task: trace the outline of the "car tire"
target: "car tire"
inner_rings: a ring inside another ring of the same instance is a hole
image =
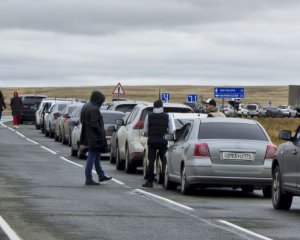
[[[115,164],[116,162],[116,156],[114,156],[113,152],[112,148],[113,149],[111,145],[110,154],[110,162],[111,164]]]
[[[84,159],[85,157],[85,153],[84,155],[80,149],[80,145],[78,142],[77,147],[78,145],[77,156],[79,159]]]
[[[272,194],[272,188],[270,187],[266,187],[262,189],[263,194],[264,198],[271,198]]]
[[[74,149],[73,148],[71,145],[71,156],[77,156],[78,151]]]
[[[71,148],[72,145],[71,132],[69,129],[69,135],[68,146],[70,146]]]
[[[282,185],[281,175],[279,166],[276,166],[273,172],[272,177],[272,203],[274,208],[276,209],[285,210],[289,210],[291,206],[293,198],[293,196],[285,193],[283,192]]]
[[[51,125],[49,123],[49,137],[52,138],[54,137],[54,134],[51,130]]]
[[[56,130],[54,133],[54,139],[55,141],[59,141],[59,137],[56,133]]]
[[[190,195],[192,192],[192,188],[188,183],[186,179],[186,169],[184,165],[183,167],[181,177],[181,193],[184,195]]]
[[[131,163],[130,164],[130,159],[128,146],[126,146],[125,153],[125,172],[128,173],[134,173],[136,170],[135,166]]]
[[[118,143],[116,143],[116,169],[119,170],[124,170],[124,162],[121,160],[119,150]]]
[[[177,188],[177,184],[171,181],[170,182],[169,176],[168,167],[166,163],[165,171],[165,175],[163,185],[164,188],[168,190],[176,190]]]
[[[246,193],[250,193],[254,192],[255,189],[254,186],[248,185],[247,186],[243,186],[241,187],[242,191]]]

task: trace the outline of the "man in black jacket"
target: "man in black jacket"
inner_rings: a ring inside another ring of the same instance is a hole
[[[154,102],[153,113],[149,113],[146,117],[144,124],[144,134],[149,137],[147,142],[148,146],[148,157],[149,163],[147,169],[148,177],[146,182],[142,187],[148,187],[152,188],[155,175],[154,174],[154,164],[156,157],[157,151],[163,164],[163,170],[164,172],[165,160],[165,154],[167,150],[167,146],[168,142],[164,138],[165,133],[171,133],[175,130],[175,126],[174,121],[172,115],[164,112],[163,107],[163,103],[160,99]]]
[[[88,154],[85,171],[86,180],[85,183],[87,185],[99,185],[99,183],[94,181],[92,177],[92,169],[94,164],[97,173],[99,177],[99,182],[100,182],[112,179],[112,178],[105,175],[100,163],[101,153],[107,152],[107,145],[102,115],[100,113],[100,108],[102,104],[105,100],[105,96],[101,92],[97,91],[93,91],[90,98],[90,102],[84,105],[81,114],[80,120],[82,124],[82,129],[80,139],[80,143],[83,145],[88,146],[89,149]]]

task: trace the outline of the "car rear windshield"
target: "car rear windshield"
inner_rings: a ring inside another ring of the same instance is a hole
[[[121,119],[122,119],[122,118],[124,114],[118,113],[101,113],[101,116],[102,114],[104,124],[115,124],[115,121]]]
[[[116,106],[115,110],[118,111],[125,112],[123,113],[127,112],[131,112],[132,110],[136,105],[137,104],[124,104]]]
[[[287,109],[289,107],[287,106],[280,106],[277,108],[282,109]]]
[[[59,104],[58,107],[58,111],[62,111],[66,106],[68,104]]]
[[[255,105],[247,105],[247,109],[250,110],[256,110],[257,106]]]
[[[198,139],[242,139],[251,140],[268,141],[268,139],[264,132],[259,125],[255,124],[239,123],[223,123],[219,122],[221,123],[204,123],[200,124],[200,127],[198,135]]]
[[[192,112],[194,111],[189,108],[172,107],[164,107],[164,112],[181,113],[194,113]],[[153,111],[153,107],[149,107],[149,108],[144,109],[142,114],[141,117],[140,121],[144,121],[148,113],[154,112]]]
[[[24,97],[22,101],[23,101],[23,104],[35,104],[39,105],[40,103],[44,98],[45,97],[39,97],[35,96],[33,97]]]
[[[68,107],[68,114],[70,114],[74,111],[77,106],[72,106]]]

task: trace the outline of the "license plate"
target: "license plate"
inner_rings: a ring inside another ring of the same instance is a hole
[[[232,160],[254,160],[254,154],[252,153],[241,153],[227,152],[223,152],[223,159]]]

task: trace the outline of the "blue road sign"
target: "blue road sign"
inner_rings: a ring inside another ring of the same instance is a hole
[[[198,95],[196,94],[188,94],[187,97],[187,101],[191,103],[198,102]]]
[[[214,90],[214,97],[217,98],[244,98],[244,94],[245,94],[244,88],[231,88],[219,87],[215,87]]]
[[[169,102],[170,100],[170,93],[162,93],[161,98],[162,101],[165,102]]]

